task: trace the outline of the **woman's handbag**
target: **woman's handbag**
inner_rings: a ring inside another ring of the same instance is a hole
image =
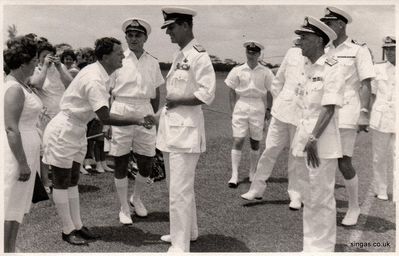
[[[41,179],[38,173],[36,171],[36,174],[34,188],[32,199],[32,203],[36,203],[42,201],[49,200],[49,198],[47,193],[45,189]]]

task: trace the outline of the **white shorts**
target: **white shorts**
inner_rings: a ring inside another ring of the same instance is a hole
[[[342,152],[343,156],[347,156],[352,157],[353,155],[355,145],[357,134],[357,130],[355,129],[353,129],[339,128],[340,135],[342,148]]]
[[[109,154],[113,156],[122,156],[128,154],[132,149],[134,153],[150,157],[155,156],[156,132],[155,126],[148,130],[142,126],[133,125],[129,126],[112,126],[112,136]],[[121,115],[125,115],[133,113],[148,115],[152,115],[154,114],[152,106],[148,100],[131,100],[127,103],[118,98],[113,102],[110,113]]]
[[[265,115],[265,107],[262,98],[250,98],[240,97],[236,103],[234,109],[232,117],[232,123],[233,137],[244,138],[249,133],[250,137],[254,140],[260,141],[263,136],[263,131]]]
[[[86,134],[87,124],[83,123],[80,121],[67,116],[64,112],[59,112],[50,122],[47,126],[43,136],[43,145],[44,151],[43,158],[43,162],[48,165],[52,165],[57,167],[70,169],[73,162],[82,163],[85,157],[87,148],[87,143]]]

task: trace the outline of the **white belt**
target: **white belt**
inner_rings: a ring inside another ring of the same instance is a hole
[[[124,103],[129,104],[138,104],[149,103],[150,101],[150,99],[148,98],[143,99],[143,98],[126,97],[120,97],[116,96],[115,99],[116,102]]]

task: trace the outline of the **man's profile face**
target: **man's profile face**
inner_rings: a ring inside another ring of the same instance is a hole
[[[122,67],[122,61],[124,57],[122,46],[118,44],[114,44],[113,47],[113,51],[106,57],[108,57],[107,61],[112,68],[116,70],[117,69]]]
[[[172,44],[173,43],[177,43],[181,42],[184,37],[184,23],[181,24],[173,23],[169,25],[166,30],[166,34],[167,34],[170,36]]]

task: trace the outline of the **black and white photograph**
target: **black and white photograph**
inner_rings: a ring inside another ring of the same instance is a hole
[[[0,0],[2,27],[3,73],[1,91],[2,110],[0,159],[2,163],[1,214],[3,224],[0,251],[6,253],[95,254],[124,253],[179,255],[191,253],[217,254],[221,253],[311,255],[315,253],[382,253],[393,256],[396,251],[396,208],[398,185],[399,144],[396,140],[398,110],[396,100],[399,90],[396,86],[396,41],[398,5],[393,1],[360,0],[340,1],[172,0],[127,1],[75,0]]]

